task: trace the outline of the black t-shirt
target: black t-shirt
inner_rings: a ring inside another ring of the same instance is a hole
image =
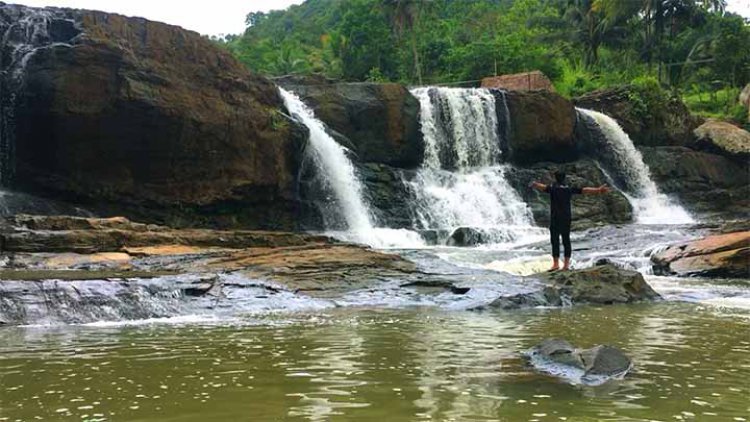
[[[573,194],[582,194],[582,189],[578,187],[571,187],[564,185],[552,184],[554,185],[548,185],[545,190],[550,196],[550,206],[551,222],[570,222],[571,218],[571,199]]]

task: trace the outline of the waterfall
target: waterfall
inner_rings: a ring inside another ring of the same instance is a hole
[[[481,230],[492,243],[501,243],[519,241],[539,231],[533,225],[533,220],[530,210],[506,179],[507,167],[500,164],[502,141],[507,142],[508,110],[502,95],[504,116],[500,125],[496,108],[497,100],[490,90],[482,89],[439,88],[416,88],[411,92],[419,99],[421,107],[420,119],[425,145],[425,157],[422,167],[414,178],[408,182],[414,197],[415,227],[424,230],[452,231],[460,227],[469,227]]]
[[[397,230],[379,227],[375,227],[374,220],[369,207],[363,196],[363,187],[356,170],[347,154],[347,150],[339,144],[326,132],[324,124],[316,118],[313,111],[308,107],[294,94],[279,87],[279,90],[286,107],[291,114],[309,129],[309,146],[308,151],[311,159],[320,175],[320,180],[333,195],[333,200],[344,221],[345,231],[335,231],[330,234],[343,239],[376,247],[413,247],[422,245],[421,237],[416,233],[405,230]],[[340,224],[332,224],[333,228],[339,228]]]
[[[5,5],[0,3],[0,186],[7,184],[13,173],[13,160],[15,145],[15,112],[17,99],[23,88],[27,64],[35,53],[43,49],[58,47],[71,47],[74,40],[81,32],[76,23],[71,11],[51,8],[39,9],[16,5]]]
[[[641,154],[635,147],[633,142],[628,135],[615,120],[605,114],[590,110],[577,108],[578,112],[592,120],[603,135],[603,141],[596,145],[601,148],[604,153],[599,155],[598,160],[608,174],[619,186],[634,208],[638,222],[644,224],[687,224],[695,222],[687,211],[664,194],[659,192],[657,186],[651,178],[649,169],[644,162]]]

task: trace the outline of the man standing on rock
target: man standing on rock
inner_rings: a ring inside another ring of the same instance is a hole
[[[563,270],[569,270],[570,260],[572,254],[572,250],[570,240],[570,233],[572,216],[571,209],[571,199],[574,194],[588,194],[588,195],[609,193],[610,189],[605,185],[596,188],[592,187],[576,188],[578,187],[570,187],[565,184],[566,173],[557,170],[554,175],[556,182],[551,185],[547,185],[534,181],[529,186],[550,195],[550,232],[552,249],[553,265],[549,271],[555,271],[559,269],[560,240],[561,235],[565,252]]]

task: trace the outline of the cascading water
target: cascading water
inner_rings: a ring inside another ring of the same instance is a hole
[[[80,34],[73,15],[73,11],[52,8],[39,9],[16,5],[3,5],[0,9],[0,176],[0,185],[7,184],[13,173],[13,159],[15,144],[15,112],[17,99],[23,88],[27,64],[36,52],[42,49],[57,47],[70,47],[76,36]]]
[[[416,233],[409,231],[375,227],[374,219],[364,198],[362,184],[354,166],[347,156],[347,150],[335,141],[326,131],[323,123],[315,117],[313,111],[302,102],[295,94],[280,88],[280,93],[289,112],[309,129],[310,157],[321,175],[320,180],[333,195],[336,206],[342,217],[346,231],[337,231],[332,234],[345,240],[366,244],[376,247],[417,247],[422,245],[421,237]]]
[[[414,178],[408,182],[414,195],[415,214],[417,218],[415,225],[420,229],[450,232],[460,227],[470,227],[482,231],[485,239],[492,243],[501,243],[518,241],[533,233],[538,233],[538,229],[534,228],[531,212],[505,178],[506,167],[500,165],[502,140],[507,137],[508,110],[504,105],[503,128],[499,124],[495,96],[487,89],[438,88],[431,87],[414,89],[412,93],[419,99],[421,107],[421,123],[425,145],[425,157],[423,165]],[[503,131],[502,139],[498,131]]]
[[[577,108],[578,112],[593,121],[602,134],[604,142],[600,145],[606,153],[597,158],[604,169],[617,183],[633,206],[638,222],[644,224],[687,224],[695,222],[688,212],[665,195],[659,192],[657,186],[651,178],[649,169],[644,162],[641,154],[635,147],[633,142],[628,135],[615,120],[605,114],[587,109]]]

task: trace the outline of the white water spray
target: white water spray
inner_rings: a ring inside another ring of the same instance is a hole
[[[308,107],[293,93],[280,88],[280,93],[289,112],[303,123],[309,130],[310,153],[315,164],[321,173],[322,180],[333,193],[346,224],[347,231],[330,232],[335,236],[344,240],[365,244],[375,247],[421,247],[423,243],[419,234],[410,231],[375,227],[368,205],[364,199],[362,185],[352,163],[347,156],[347,150],[333,139],[325,130],[323,123],[315,117],[313,111]]]
[[[579,112],[593,119],[607,141],[607,150],[603,151],[614,166],[626,185],[624,193],[633,206],[638,222],[644,224],[685,224],[694,223],[693,219],[685,209],[671,200],[668,196],[659,192],[657,186],[651,178],[649,169],[644,162],[641,154],[635,147],[633,142],[628,135],[615,120],[605,114],[590,110],[578,108]]]
[[[419,99],[421,106],[420,120],[425,144],[425,157],[422,168],[409,183],[415,199],[414,203],[417,220],[415,224],[421,229],[435,229],[449,232],[459,227],[469,227],[481,230],[492,243],[502,243],[518,241],[530,234],[538,234],[528,207],[506,179],[507,168],[499,164],[501,154],[498,118],[496,112],[496,99],[488,89],[437,88],[416,88],[412,93]]]

